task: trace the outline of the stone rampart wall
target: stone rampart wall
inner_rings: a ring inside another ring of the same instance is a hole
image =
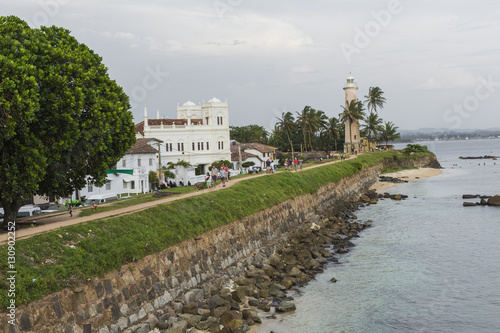
[[[382,164],[364,169],[353,177],[325,185],[314,195],[305,195],[294,198],[241,220],[219,228],[205,234],[198,238],[189,240],[160,252],[146,257],[139,262],[125,265],[118,271],[111,272],[100,278],[96,278],[84,285],[72,290],[66,289],[29,304],[21,306],[17,309],[17,326],[6,325],[5,314],[1,320],[6,332],[66,333],[149,332],[147,319],[149,314],[165,307],[178,296],[192,302],[210,291],[207,286],[212,288],[226,284],[229,278],[237,274],[244,261],[252,259],[253,254],[260,251],[270,254],[283,246],[289,234],[309,227],[308,221],[345,200],[355,198],[377,180]]]

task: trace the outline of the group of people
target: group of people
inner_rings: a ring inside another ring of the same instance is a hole
[[[212,188],[216,188],[218,178],[219,180],[220,178],[222,185],[222,187],[225,187],[225,183],[230,180],[230,175],[228,167],[223,163],[218,170],[214,164],[212,168],[211,172],[207,172],[205,179],[206,184],[208,189]]]
[[[287,160],[289,159],[285,159],[284,166],[285,166],[285,170],[289,170],[291,171],[294,169],[296,172],[298,169],[302,169],[303,165],[303,162],[301,158],[300,160],[296,158],[295,159],[291,160],[293,159]]]

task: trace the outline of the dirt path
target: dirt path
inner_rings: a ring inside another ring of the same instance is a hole
[[[89,216],[81,217],[77,217],[78,209],[73,211],[73,217],[70,217],[68,213],[46,216],[39,216],[33,219],[30,219],[24,222],[35,220],[40,224],[35,227],[16,230],[15,237],[18,239],[28,238],[37,234],[67,226],[81,223],[93,220],[124,215],[129,214],[162,204],[202,194],[213,191],[223,190],[229,188],[235,184],[248,179],[252,179],[257,177],[272,176],[265,173],[262,173],[247,177],[231,180],[227,182],[225,188],[219,183],[215,189],[204,189],[199,191],[168,197],[153,201],[129,206],[99,213],[95,213]],[[333,161],[307,167],[297,171],[297,172],[327,165],[340,162],[340,160]],[[4,244],[8,238],[8,234],[2,234],[0,240],[0,245]],[[357,155],[352,155],[347,159],[352,159],[357,157]]]

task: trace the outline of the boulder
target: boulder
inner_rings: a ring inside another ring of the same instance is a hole
[[[463,205],[465,207],[472,206],[476,206],[476,203],[472,202],[464,202]]]
[[[281,302],[276,308],[276,311],[279,312],[287,312],[294,311],[296,308],[295,304],[293,302],[287,301],[283,301],[285,302]]]
[[[262,322],[258,314],[257,310],[253,309],[246,309],[242,311],[243,318],[245,319],[249,319],[256,323],[260,323]]]
[[[242,316],[239,312],[235,311],[227,311],[220,317],[220,321],[219,321],[224,327],[225,328],[235,328],[235,329],[240,327],[242,323]]]
[[[480,196],[478,194],[474,195],[468,194],[463,194],[462,198],[464,199],[468,199],[477,198]]]
[[[496,195],[488,199],[487,204],[493,206],[500,206],[500,195]]]
[[[165,333],[186,333],[188,325],[189,324],[185,321],[181,321],[183,320],[173,323],[172,327],[166,330],[165,329]]]

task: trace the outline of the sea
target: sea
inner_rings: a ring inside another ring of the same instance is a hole
[[[392,200],[380,200],[378,204],[362,208],[355,213],[360,221],[372,220],[372,227],[361,232],[360,237],[352,239],[356,246],[346,254],[340,255],[338,263],[328,263],[324,270],[298,292],[292,293],[297,309],[292,313],[279,316],[275,319],[265,319],[257,331],[269,333],[344,332],[500,332],[500,207],[485,206],[463,207],[462,194],[500,195],[500,160],[484,159],[459,159],[460,156],[500,156],[500,139],[473,140],[419,142],[434,152],[444,169],[441,175],[399,185],[386,191],[392,194],[400,193],[410,196],[407,200],[396,202]],[[397,144],[396,149],[404,148],[406,144]],[[335,276],[336,284],[330,281]]]

